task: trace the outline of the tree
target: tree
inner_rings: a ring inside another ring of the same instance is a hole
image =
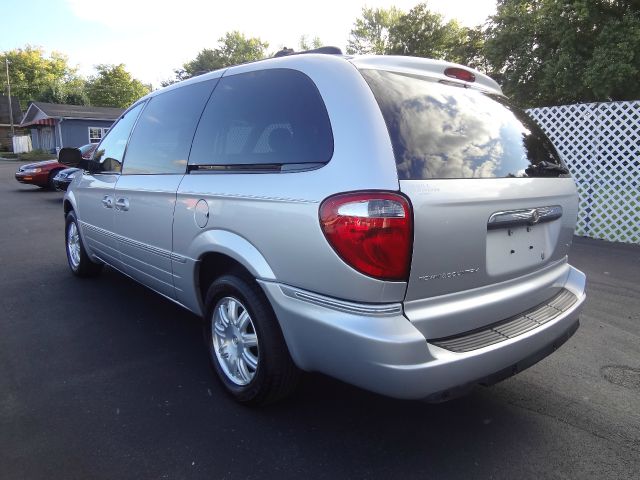
[[[574,103],[584,101],[640,99],[640,12],[637,3],[627,0],[499,0],[496,13],[490,20],[486,40],[486,53],[495,73],[502,81],[503,90],[523,106],[541,106]]]
[[[604,25],[598,36],[591,58],[585,69],[585,86],[591,90],[594,99],[629,100],[640,98],[640,15],[636,12],[619,18],[612,19]]]
[[[256,37],[247,38],[241,33],[236,31],[226,33],[223,37],[219,39],[219,46],[214,51],[217,63],[214,68],[223,68],[244,63],[263,59],[266,55],[266,50],[269,46],[268,42],[265,42]]]
[[[306,35],[302,35],[299,40],[299,50],[302,51],[320,48],[323,46],[323,43],[318,36],[314,36],[310,41]]]
[[[89,105],[89,98],[86,91],[86,79],[79,77],[75,77],[67,80],[56,80],[50,83],[39,96],[38,100],[45,102],[54,103],[76,105]]]
[[[403,15],[402,11],[394,7],[387,9],[382,8],[376,9],[364,7],[362,10],[362,18],[356,19],[354,26],[351,31],[346,50],[350,54],[387,54],[390,50],[390,33],[393,28],[396,27]]]
[[[213,49],[205,48],[197,54],[196,58],[184,64],[182,68],[174,70],[175,76],[175,80],[167,80],[162,82],[163,87],[171,84],[200,74],[218,69],[265,58],[269,42],[265,42],[256,37],[248,38],[243,34],[238,31],[227,32],[227,33],[218,40],[218,46]]]
[[[0,56],[0,61],[4,71],[5,59],[9,59],[9,68],[12,94],[19,98],[22,107],[26,107],[27,103],[31,101],[45,101],[57,103],[69,103],[82,104],[86,99],[84,95],[84,80],[78,76],[76,70],[68,65],[68,60],[66,56],[54,51],[49,57],[45,56],[43,48],[28,46],[4,52]]]
[[[407,12],[395,8],[383,9],[362,8],[362,17],[356,20],[348,41],[347,52],[353,54],[385,54],[408,55],[447,60],[465,64],[471,64],[480,68],[487,67],[483,53],[484,37],[480,27],[473,29],[461,26],[456,20],[445,22],[441,14],[430,11],[426,3],[420,3]]]
[[[98,73],[88,79],[86,89],[91,105],[126,108],[141,97],[149,93],[151,88],[132,77],[130,73],[126,71],[123,64],[115,65],[110,65],[102,64],[95,67]]]
[[[402,15],[399,20],[390,30],[390,48],[389,53],[405,55],[410,55],[439,59],[456,60],[450,58],[453,50],[461,42],[462,28],[455,19],[445,24],[442,15],[430,11],[424,2],[414,7],[407,13]]]
[[[191,61],[184,64],[183,68],[174,70],[176,77],[176,81],[180,81],[202,73],[214,70],[219,68],[220,62],[217,54],[215,50],[205,48],[197,54],[196,58]],[[172,81],[171,83],[176,83]]]
[[[481,25],[474,28],[462,27],[458,35],[457,41],[452,44],[450,48],[449,59],[456,62],[472,67],[485,73],[489,72],[491,67],[485,54],[485,34]]]

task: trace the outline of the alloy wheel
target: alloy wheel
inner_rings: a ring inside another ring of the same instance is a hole
[[[258,341],[255,328],[248,310],[238,299],[231,297],[224,297],[218,301],[213,311],[211,322],[211,332],[212,346],[221,369],[230,381],[239,386],[245,386],[251,382],[257,372],[259,361]]]

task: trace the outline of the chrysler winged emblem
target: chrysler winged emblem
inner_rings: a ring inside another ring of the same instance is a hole
[[[533,225],[544,222],[549,222],[560,218],[563,213],[562,207],[558,205],[523,209],[502,211],[496,212],[491,215],[487,223],[487,230],[503,228],[508,228],[520,225]]]
[[[531,224],[537,224],[540,220],[540,214],[538,211],[538,209],[533,209],[531,214],[530,221]]]

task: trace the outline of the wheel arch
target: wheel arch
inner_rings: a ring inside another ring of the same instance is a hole
[[[69,212],[73,210],[77,215],[77,210],[76,206],[75,197],[72,192],[67,191],[64,196],[63,203],[63,209],[65,217]]]
[[[198,298],[198,303],[204,313],[204,301],[207,290],[212,281],[220,276],[234,271],[246,277],[257,280],[275,280],[276,276],[267,261],[257,248],[244,238],[232,232],[221,230],[209,230],[199,235],[193,243],[191,258],[195,259],[193,275],[193,280]]]

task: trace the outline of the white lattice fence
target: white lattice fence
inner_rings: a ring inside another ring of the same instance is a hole
[[[580,197],[580,206],[576,234],[606,240],[640,244],[640,101],[626,102],[592,103],[530,109],[528,113],[535,119],[552,141],[565,161],[576,182]]]

